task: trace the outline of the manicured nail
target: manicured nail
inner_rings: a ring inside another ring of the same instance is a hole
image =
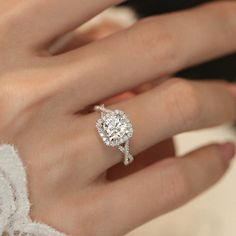
[[[231,142],[226,142],[228,143],[222,144],[221,143],[220,148],[224,158],[227,163],[230,163],[231,161],[235,156],[236,151],[235,144]]]

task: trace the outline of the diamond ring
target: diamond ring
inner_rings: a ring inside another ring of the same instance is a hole
[[[100,112],[101,112],[101,118],[97,120],[96,125],[97,130],[104,143],[108,146],[112,147],[116,147],[122,152],[124,156],[124,160],[123,161],[126,166],[133,162],[134,158],[130,153],[129,150],[129,139],[132,138],[133,134],[133,128],[131,123],[126,115],[123,111],[117,110],[111,110],[107,109],[104,105],[99,105],[101,106],[95,106],[94,110]]]

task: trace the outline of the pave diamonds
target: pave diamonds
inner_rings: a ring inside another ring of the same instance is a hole
[[[114,110],[116,111],[111,111],[106,113],[102,113],[102,118],[97,121],[96,126],[99,133],[102,139],[107,146],[111,146],[114,147],[123,144],[131,138],[133,134],[133,128],[129,120],[125,114],[125,113],[119,110]]]
[[[133,135],[133,128],[130,122],[125,113],[119,110],[112,110],[108,109],[103,105],[99,105],[101,106],[95,106],[94,109],[96,111],[101,112],[101,118],[97,120],[96,125],[99,134],[103,141],[107,146],[116,147],[123,153],[123,162],[126,166],[133,162],[134,158],[130,153],[129,148],[129,140]]]
[[[125,166],[127,166],[134,161],[134,157],[130,154],[129,149],[129,140],[125,142],[125,144],[119,146],[118,148],[124,155],[124,160],[123,162]]]

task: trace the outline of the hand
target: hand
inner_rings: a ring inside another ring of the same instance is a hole
[[[235,2],[216,3],[183,12],[146,19],[129,28],[104,39],[91,43],[77,49],[52,56],[48,49],[55,39],[85,22],[105,8],[119,2],[115,0],[87,1],[80,0],[22,1],[12,0],[0,3],[1,14],[0,23],[1,42],[0,73],[0,135],[2,142],[11,143],[17,147],[27,170],[32,208],[31,215],[33,219],[44,222],[70,235],[122,235],[149,220],[172,210],[188,201],[205,190],[221,178],[228,168],[234,153],[233,144],[213,144],[202,148],[180,158],[167,158],[159,162],[155,162],[154,156],[140,155],[128,169],[119,164],[122,156],[116,149],[108,148],[102,143],[95,129],[95,123],[100,114],[92,113],[85,114],[84,108],[131,89],[154,78],[160,79],[186,67],[235,51],[236,32],[235,27],[236,6]],[[177,78],[173,78],[144,93],[111,105],[113,107],[124,110],[129,116],[134,126],[135,134],[131,142],[131,152],[137,155],[178,133],[213,126],[234,120],[236,115],[235,96],[236,86],[222,83],[203,82],[190,82]]]

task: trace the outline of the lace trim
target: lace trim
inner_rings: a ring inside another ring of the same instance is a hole
[[[17,152],[12,145],[1,145],[0,148],[0,235],[3,235],[4,232],[11,236],[65,236],[65,234],[59,232],[45,224],[34,222],[30,219],[29,215],[30,209],[30,203],[28,198],[27,183],[26,173],[22,162],[19,157]]]

